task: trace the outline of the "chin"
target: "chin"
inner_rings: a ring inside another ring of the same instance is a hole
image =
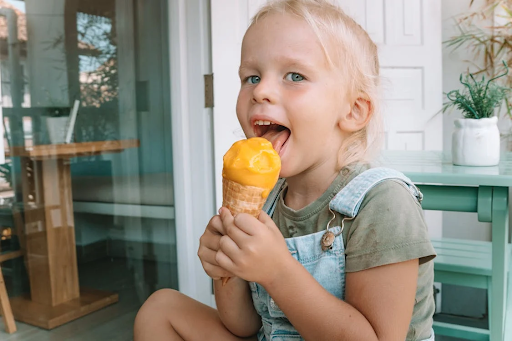
[[[288,167],[283,162],[282,167],[279,176],[279,178],[289,178],[294,176],[297,175],[295,171],[294,173],[293,170]]]

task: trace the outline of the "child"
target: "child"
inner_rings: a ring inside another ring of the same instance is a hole
[[[420,205],[421,193],[402,174],[382,168],[368,169],[369,156],[375,151],[380,136],[378,103],[379,85],[379,66],[376,47],[363,29],[339,9],[325,0],[277,0],[263,7],[255,17],[243,40],[240,70],[241,87],[237,104],[237,117],[247,137],[262,136],[271,142],[282,159],[281,180],[275,187],[258,219],[246,214],[232,215],[224,207],[209,222],[201,239],[198,254],[206,272],[214,281],[217,311],[174,291],[162,290],[154,293],[140,309],[135,322],[135,340],[314,340],[392,340],[433,340],[432,321],[434,306],[432,291],[434,250],[429,240]],[[221,285],[220,277],[233,277],[225,286]]]

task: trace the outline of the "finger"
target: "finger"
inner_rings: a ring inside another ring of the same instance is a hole
[[[225,231],[223,226],[222,221],[219,215],[216,215],[212,217],[207,225],[209,230],[215,233],[223,235],[225,234]]]
[[[213,250],[206,248],[201,248],[198,253],[198,255],[200,259],[202,262],[206,262],[214,265],[218,265],[215,258],[216,258],[216,254],[218,250]]]
[[[226,229],[226,235],[229,236],[241,249],[242,245],[251,237],[237,224],[237,218],[239,214],[234,218],[234,223],[229,225]]]
[[[282,235],[279,229],[275,223],[272,219],[266,212],[262,211],[261,212],[258,219],[261,223],[262,223],[274,234],[276,234],[282,237]]]
[[[261,225],[259,221],[253,216],[249,214],[245,213],[241,213],[236,215],[236,217],[234,217],[234,223],[237,227],[248,235],[251,236],[255,235],[261,227],[260,225]]]
[[[221,238],[219,251],[221,251],[233,260],[237,259],[238,256],[240,252],[240,247],[228,236],[224,236]]]
[[[234,220],[233,216],[229,210],[223,207],[220,209],[220,213],[219,215],[222,222],[223,227],[223,231],[226,232],[230,226],[234,224]]]
[[[219,248],[220,238],[221,240],[222,235],[214,233],[210,232],[212,231],[207,231],[200,239],[200,247],[203,246],[212,250],[217,251]]]
[[[258,219],[259,221],[267,226],[272,227],[276,226],[275,225],[274,221],[272,219],[266,212],[262,211],[261,211],[259,216]]]
[[[228,271],[232,271],[233,270],[235,266],[231,258],[227,255],[221,250],[219,250],[216,255],[216,260],[220,267]],[[224,277],[228,277],[230,276],[226,276]]]
[[[217,265],[214,265],[210,263],[204,262],[202,265],[207,275],[211,277],[212,279],[216,279],[217,280],[223,277],[233,277],[234,275],[230,272]]]

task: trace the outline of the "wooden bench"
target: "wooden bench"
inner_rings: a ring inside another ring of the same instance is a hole
[[[442,239],[433,239],[432,243],[438,255],[434,260],[435,281],[443,283],[477,288],[486,289],[488,294],[488,302],[491,302],[492,274],[492,242],[464,240],[444,238]],[[490,340],[490,336],[489,330],[439,322],[434,322],[434,329],[436,334],[472,340]],[[512,339],[512,287],[511,270],[509,270],[507,315],[506,335],[510,335],[505,340]],[[489,308],[489,325],[492,319],[490,306]],[[510,258],[511,250],[509,243],[509,249],[507,253]],[[509,269],[511,265],[509,261]]]

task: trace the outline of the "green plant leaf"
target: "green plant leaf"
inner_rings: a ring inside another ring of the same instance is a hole
[[[512,89],[498,85],[495,81],[500,78],[505,77],[509,72],[507,62],[502,61],[506,71],[486,81],[485,74],[478,81],[472,73],[461,74],[459,80],[464,87],[460,90],[452,90],[446,95],[449,101],[443,104],[443,112],[450,108],[454,107],[460,110],[465,118],[471,118],[475,119],[486,118],[494,116],[496,109],[501,107],[503,103],[507,103],[507,110],[510,110],[509,102],[507,97]]]

